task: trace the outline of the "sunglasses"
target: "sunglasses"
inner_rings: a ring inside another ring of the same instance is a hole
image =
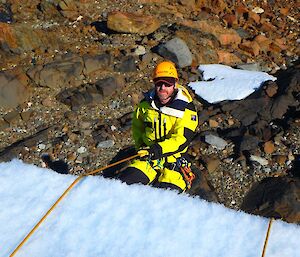
[[[169,82],[171,81],[163,80],[159,80],[154,82],[156,88],[157,87],[162,87],[164,85],[166,87],[170,87],[175,86],[175,83]]]

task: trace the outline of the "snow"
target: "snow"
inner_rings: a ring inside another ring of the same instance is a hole
[[[72,189],[16,254],[15,256],[47,257],[45,256],[84,257],[99,256],[108,257],[125,256],[132,257],[138,256],[147,257],[180,257],[254,257],[261,256],[263,246],[268,225],[268,219],[228,209],[219,204],[211,203],[172,191],[152,188],[148,186],[136,185],[129,186],[116,180],[106,179],[99,176],[91,176],[83,179]],[[0,216],[0,256],[9,256],[27,234],[71,183],[75,180],[76,176],[57,174],[51,170],[24,163],[18,159],[7,163],[0,163],[0,197],[1,201]],[[265,257],[300,257],[300,226],[274,220]]]
[[[252,71],[243,70],[235,69],[229,66],[218,64],[209,64],[207,65],[200,65],[199,69],[203,74],[203,78],[205,81],[192,82],[188,84],[195,92],[198,95],[205,100],[210,103],[216,103],[225,100],[239,100],[243,99],[252,93],[256,90],[261,86],[263,82],[270,80],[275,81],[276,78],[264,72]]]

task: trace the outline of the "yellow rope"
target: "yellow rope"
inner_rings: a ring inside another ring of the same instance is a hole
[[[103,167],[81,175],[75,179],[72,183],[56,201],[52,206],[45,214],[40,220],[26,236],[21,242],[15,249],[10,256],[11,257],[13,257],[17,252],[30,237],[40,225],[53,210],[57,205],[73,187],[83,178],[87,176],[95,174],[106,169],[117,165],[126,161],[130,160],[139,156],[138,154],[132,156],[121,160]]]
[[[270,218],[269,222],[266,236],[263,249],[261,257],[264,257],[265,255],[266,250],[268,242],[270,232],[273,220],[273,218]]]

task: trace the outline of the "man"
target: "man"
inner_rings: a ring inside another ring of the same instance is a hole
[[[156,187],[174,189],[181,192],[186,190],[188,182],[182,171],[182,165],[189,165],[184,156],[198,124],[198,119],[196,111],[190,95],[186,89],[178,84],[178,74],[174,64],[168,61],[164,61],[157,65],[154,71],[154,82],[155,88],[146,93],[144,98],[139,104],[135,110],[133,115],[132,126],[133,137],[135,142],[135,146],[138,151],[140,158],[136,159],[120,174],[119,178],[128,184],[139,183],[145,184],[150,184]]]

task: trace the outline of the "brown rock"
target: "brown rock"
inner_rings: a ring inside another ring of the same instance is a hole
[[[230,27],[234,26],[238,24],[238,21],[236,15],[232,14],[226,14],[222,17],[223,19],[227,24],[228,27]]]
[[[30,50],[36,49],[40,47],[45,48],[45,46],[50,45],[57,48],[61,41],[59,37],[57,37],[56,32],[50,31],[46,33],[41,29],[34,28],[33,26],[28,26],[28,24],[24,23],[8,24],[0,23],[0,42],[5,43],[11,49],[19,48],[27,51]]]
[[[218,53],[219,61],[217,62],[227,65],[232,65],[240,63],[242,63],[241,59],[234,54],[224,50],[217,50],[217,55]]]
[[[265,90],[267,95],[270,97],[272,97],[277,93],[278,87],[276,83],[269,83],[267,86],[266,90]]]
[[[107,23],[108,28],[115,31],[127,33],[136,33],[140,35],[147,35],[153,32],[159,28],[160,24],[159,20],[152,16],[144,15],[140,15],[132,13],[128,13],[116,11],[116,12],[109,13]]]
[[[207,0],[196,0],[196,7],[200,9],[203,8],[207,9],[212,12],[218,14],[224,11],[227,6],[226,1],[222,0],[217,0],[213,1]]]
[[[9,127],[9,123],[7,123],[4,119],[0,118],[0,131],[1,131]]]
[[[184,6],[190,8],[192,10],[196,9],[195,8],[195,0],[179,0],[179,3]]]
[[[289,14],[290,8],[286,7],[287,8],[280,8],[280,13],[285,16]]]
[[[9,47],[14,48],[18,47],[17,46],[17,41],[14,35],[12,26],[9,24],[4,23],[0,23],[0,42],[2,43],[6,43]]]
[[[212,39],[206,38],[205,38],[201,32],[195,29],[192,34],[190,30],[180,30],[176,32],[176,36],[177,36],[185,41],[193,56],[192,66],[198,66],[199,64],[212,63],[217,63],[218,61],[218,56],[216,52],[215,47],[218,43],[217,40],[213,41]]]
[[[50,96],[46,97],[46,98],[42,100],[42,105],[48,107],[52,107],[54,104],[52,98]]]
[[[283,155],[276,155],[275,157],[274,155],[274,160],[277,164],[282,165],[284,165],[286,162],[288,158],[287,156]]]
[[[160,4],[168,4],[169,0],[139,0],[138,3],[145,4],[153,4],[151,3]]]
[[[254,41],[250,41],[246,40],[242,42],[239,46],[239,48],[249,53],[254,56],[258,56],[260,51],[260,47],[259,44]]]
[[[241,38],[235,30],[231,29],[227,29],[223,27],[220,23],[216,21],[206,20],[193,21],[189,20],[185,20],[179,23],[182,24],[182,25],[197,29],[201,31],[202,32],[212,34],[217,38],[221,45],[231,45],[231,47],[237,46],[241,41]]]
[[[212,119],[209,119],[208,123],[209,121],[209,125],[211,128],[215,128],[219,126],[219,124],[216,120]]]
[[[20,115],[23,121],[27,122],[33,114],[33,111],[29,110],[30,111],[27,111],[20,113]]]
[[[3,116],[3,118],[6,122],[11,123],[15,122],[20,119],[20,117],[19,113],[15,110],[13,111],[12,111]]]
[[[268,154],[272,154],[275,150],[275,146],[272,141],[267,141],[269,142],[265,142],[264,147],[264,152]]]
[[[29,95],[29,88],[26,82],[28,81],[25,74],[20,74],[23,72],[19,70],[12,70],[10,71],[0,72],[0,107],[11,107],[13,108],[22,103],[26,100]]]
[[[221,161],[220,160],[215,158],[213,158],[209,159],[206,163],[206,166],[209,173],[211,173],[215,172],[218,168],[220,164]]]
[[[282,50],[287,50],[288,48],[286,44],[286,40],[282,38],[276,38],[273,43],[274,44],[275,44]]]
[[[270,45],[272,42],[272,41],[263,35],[259,35],[255,37],[254,40],[259,46],[261,50],[265,52],[269,51],[270,47]]]
[[[227,120],[227,122],[229,126],[233,126],[235,124],[234,119],[231,119],[231,118]]]
[[[262,18],[261,23],[262,25],[260,29],[265,32],[271,33],[269,32],[274,31],[278,30],[277,29],[276,26],[275,26],[267,20],[263,19]]]
[[[249,11],[248,13],[250,21],[251,20],[252,20],[257,24],[259,24],[260,20],[260,15],[259,15],[256,13],[252,11]]]

